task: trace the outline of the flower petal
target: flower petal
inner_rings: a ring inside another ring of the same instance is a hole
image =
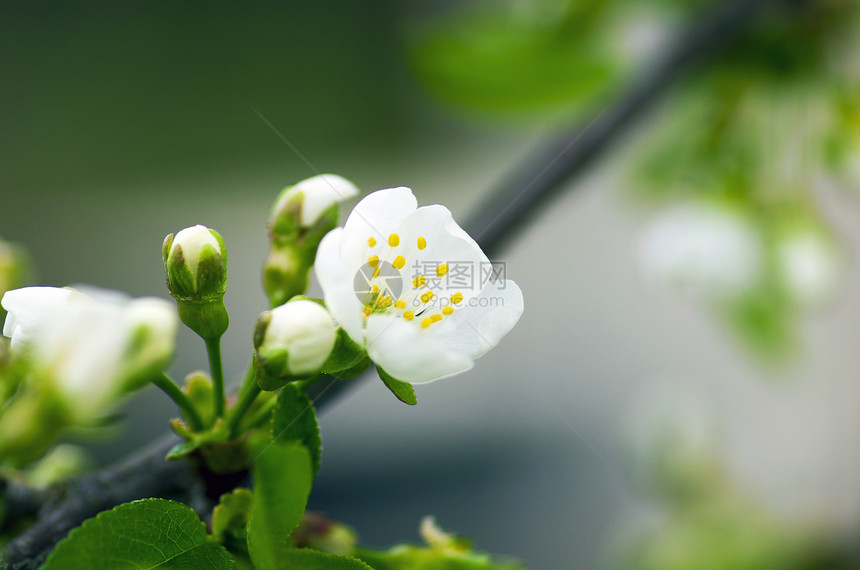
[[[431,328],[428,332],[451,350],[465,354],[474,359],[481,357],[499,343],[518,321],[523,311],[523,296],[521,290],[513,280],[489,281],[479,296],[475,297],[463,307],[444,319],[437,328]]]
[[[448,209],[440,205],[432,205],[419,208],[403,220],[398,229],[400,240],[398,250],[402,250],[409,264],[403,270],[405,279],[404,288],[408,291],[414,279],[420,275],[426,277],[427,283],[421,291],[430,290],[434,292],[434,305],[446,301],[452,294],[461,293],[465,303],[480,294],[482,289],[482,272],[490,270],[490,262],[476,242],[457,225]],[[447,272],[440,277],[435,270],[443,265],[447,266]],[[422,239],[422,249],[416,244]]]
[[[367,350],[371,359],[394,378],[414,384],[429,382],[464,372],[474,367],[472,359],[464,353],[453,350],[421,328],[400,318],[384,315],[371,315],[366,322]]]
[[[338,323],[354,341],[361,345],[364,344],[361,315],[363,306],[356,296],[354,289],[354,274],[357,268],[343,262],[340,253],[344,230],[340,228],[336,228],[324,236],[318,248],[314,268],[317,279],[323,291],[327,308]]]
[[[321,174],[301,181],[292,188],[291,192],[302,192],[304,196],[301,213],[301,226],[306,227],[313,225],[323,212],[332,205],[350,198],[358,194],[358,189],[348,180],[340,176],[332,174]]]
[[[395,232],[405,218],[417,209],[417,201],[411,190],[405,187],[400,187],[376,191],[363,198],[355,207],[344,225],[342,246],[341,253],[344,260],[348,262],[355,259],[366,261],[365,253],[368,246],[368,239],[373,237],[377,242],[384,243],[388,240],[389,235]]]
[[[74,299],[87,299],[86,296],[72,289],[51,287],[27,287],[6,292],[0,303],[8,313],[3,328],[3,335],[10,338],[12,347],[17,350],[26,342],[40,322],[46,318],[50,318],[54,313]]]

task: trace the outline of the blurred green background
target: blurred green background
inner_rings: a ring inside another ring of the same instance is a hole
[[[310,506],[356,527],[365,542],[380,546],[415,537],[420,516],[433,513],[442,526],[472,537],[479,548],[523,558],[531,568],[788,568],[780,547],[788,541],[806,553],[848,543],[860,520],[860,391],[856,371],[860,293],[857,283],[857,135],[856,44],[856,14],[848,2],[822,1],[799,15],[767,14],[721,64],[702,68],[679,84],[654,111],[566,193],[501,256],[525,295],[526,310],[519,326],[469,374],[418,389],[419,406],[403,407],[377,382],[365,382],[321,417],[326,454]],[[338,172],[366,191],[401,185],[413,187],[420,204],[445,203],[461,221],[544,136],[587,121],[648,67],[704,4],[684,1],[352,2],[2,3],[0,11],[0,236],[25,246],[33,257],[39,285],[89,284],[166,297],[160,247],[163,235],[200,222],[221,231],[229,247],[231,328],[224,340],[226,368],[235,386],[250,354],[252,321],[266,305],[258,276],[266,250],[265,218],[279,189],[318,172]],[[640,253],[651,215],[692,199],[737,213],[762,241],[762,278],[736,296],[678,295],[643,272]],[[793,227],[814,228],[841,263],[827,298],[802,307],[773,266],[783,234]],[[162,394],[150,390],[130,404],[116,438],[93,444],[100,462],[122,455],[162,433],[174,411]],[[205,365],[204,349],[191,333],[181,335],[176,375]],[[645,532],[646,547],[630,549]],[[670,425],[668,440],[654,425]]]

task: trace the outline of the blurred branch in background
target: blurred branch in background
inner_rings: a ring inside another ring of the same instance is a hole
[[[554,197],[577,175],[582,174],[590,164],[609,148],[682,77],[698,64],[711,60],[734,42],[768,8],[793,9],[803,4],[798,0],[734,0],[718,5],[695,22],[630,88],[583,128],[554,137],[505,179],[490,193],[466,226],[488,254],[493,255],[503,247]],[[72,482],[61,498],[43,507],[37,522],[9,544],[3,553],[7,569],[35,569],[59,539],[85,519],[120,503],[144,497],[182,496],[194,504],[193,496],[200,493],[200,475],[189,462],[166,462],[163,458],[176,440],[171,437],[158,441],[121,463]],[[332,380],[333,384],[322,383],[318,392],[311,394],[318,406],[324,406],[340,396],[350,384]],[[215,478],[206,483],[228,484]]]

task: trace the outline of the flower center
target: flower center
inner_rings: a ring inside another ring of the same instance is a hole
[[[427,248],[428,242],[424,236],[418,237],[414,243],[403,243],[399,234],[393,233],[388,236],[387,243],[380,243],[372,236],[367,239],[368,251],[367,264],[373,269],[370,282],[370,298],[363,309],[363,316],[365,320],[372,314],[387,314],[413,321],[423,329],[428,329],[454,313],[457,305],[463,301],[463,294],[457,291],[449,296],[442,286],[444,277],[449,273],[449,265],[441,262],[434,268],[432,263],[426,262],[424,269],[417,263],[410,279],[403,279],[403,272],[407,265],[418,252]],[[382,276],[382,265],[384,261],[397,271],[403,283],[412,283],[410,287],[398,294],[394,294],[388,283],[391,276]],[[424,275],[429,271],[431,275]]]

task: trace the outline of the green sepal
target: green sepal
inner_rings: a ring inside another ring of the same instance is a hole
[[[377,365],[377,371],[380,378],[389,390],[401,401],[409,405],[413,405],[417,404],[417,399],[412,384],[395,379]]]
[[[293,385],[286,385],[279,394],[271,419],[271,440],[284,443],[297,442],[307,447],[311,457],[314,476],[319,472],[321,460],[321,436],[313,404],[307,394]]]
[[[219,419],[208,431],[200,432],[189,432],[180,421],[175,420],[170,423],[175,432],[186,440],[175,445],[166,456],[166,460],[178,460],[198,451],[205,461],[208,468],[215,473],[223,474],[240,472],[248,468],[251,458],[248,451],[248,444],[245,437],[235,440],[231,440],[227,425],[223,419]]]
[[[330,355],[322,367],[321,372],[327,374],[340,378],[338,373],[350,370],[360,365],[368,357],[363,347],[351,339],[347,333],[342,328],[338,328],[335,344]]]
[[[87,520],[59,543],[40,570],[140,570],[180,568],[205,568],[209,570],[236,570],[236,564],[224,547],[211,540],[206,533],[205,526],[191,509],[180,503],[162,499],[144,499],[121,505]]]
[[[189,441],[185,441],[178,443],[171,448],[165,457],[166,460],[173,461],[186,457],[192,453],[204,443],[194,440]]]
[[[219,504],[214,508],[212,516],[212,537],[232,552],[238,552],[247,555],[247,527],[252,506],[253,494],[249,489],[238,488],[230,493],[223,494],[219,499]]]
[[[293,189],[295,185],[291,185],[286,187],[280,192],[273,205],[271,214],[268,222],[268,226],[270,237],[273,241],[280,240],[294,240],[298,234],[300,229],[300,220],[302,207],[305,197],[304,192],[297,192],[282,204],[282,201],[289,192]]]
[[[255,379],[261,390],[268,391],[275,391],[287,385],[292,382],[306,379],[313,376],[291,377],[277,377],[269,373],[266,366],[265,367],[256,354],[253,357],[253,363],[255,370]],[[271,359],[267,363],[269,367],[275,367],[280,363],[276,361],[273,365]],[[284,366],[287,364],[284,360]]]
[[[319,244],[324,236],[338,225],[339,209],[337,202],[326,208],[309,228],[305,229],[302,245],[306,252],[312,253],[314,258]]]
[[[292,443],[269,442],[254,446],[256,454],[252,467],[253,481],[253,500],[248,529],[248,549],[252,561],[258,570],[276,570],[282,567],[280,562],[292,546],[291,532],[298,526],[304,513],[313,478],[310,453],[303,445]]]
[[[208,244],[201,249],[194,289],[195,299],[208,300],[215,298],[222,298],[226,291],[227,275],[227,262],[226,255],[223,255],[212,246]],[[216,236],[221,246],[221,250],[226,253],[223,240]]]

